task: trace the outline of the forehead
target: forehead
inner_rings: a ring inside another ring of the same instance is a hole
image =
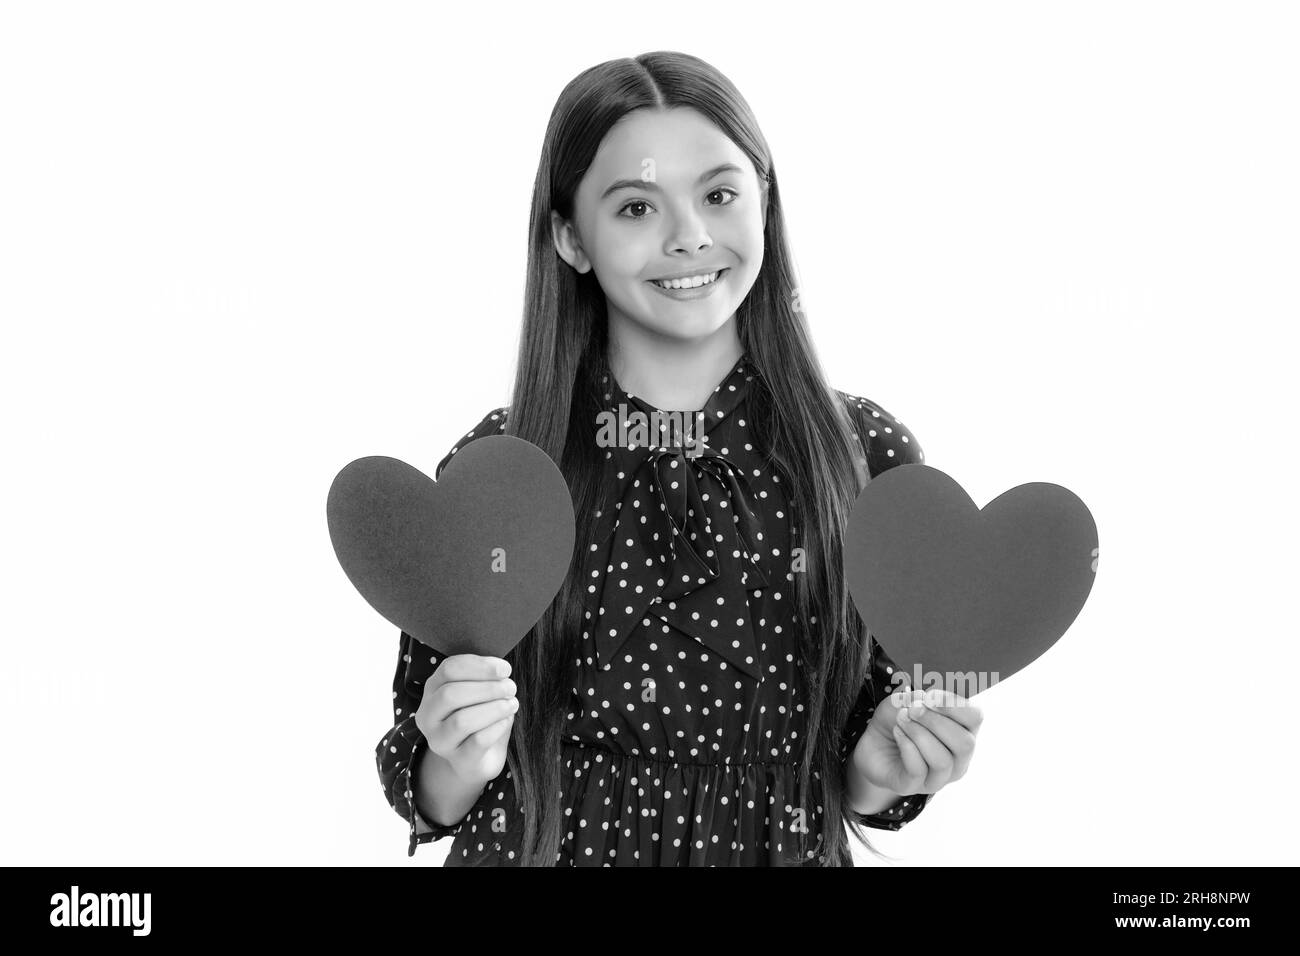
[[[667,185],[678,181],[683,185],[690,185],[701,172],[726,162],[731,162],[752,173],[753,167],[746,154],[706,117],[694,109],[678,107],[667,110],[638,109],[622,117],[606,134],[580,187],[597,195],[610,183],[619,178],[638,178],[647,165],[645,160],[652,160],[657,182]]]

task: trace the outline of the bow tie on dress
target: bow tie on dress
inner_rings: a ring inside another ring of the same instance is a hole
[[[646,642],[661,637],[666,625],[686,633],[744,673],[758,678],[758,646],[748,604],[748,592],[769,586],[779,572],[764,563],[761,528],[750,504],[754,494],[741,468],[718,449],[733,433],[728,416],[741,404],[753,375],[742,358],[690,423],[699,454],[693,458],[675,434],[669,443],[638,446],[631,441],[607,449],[607,456],[616,460],[619,483],[615,506],[601,519],[598,542],[613,534],[602,583],[598,547],[588,559],[586,601],[595,623],[595,644],[600,667],[608,666],[631,636]],[[606,398],[612,414],[626,423],[639,410],[653,425],[653,407],[624,392],[610,376],[606,376]]]

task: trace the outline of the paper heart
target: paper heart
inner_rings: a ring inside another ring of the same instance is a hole
[[[327,500],[327,521],[335,553],[349,579],[366,600],[392,624],[445,655],[472,653],[501,657],[514,647],[540,618],[560,588],[571,562],[575,536],[574,515],[568,485],[550,457],[536,445],[511,436],[496,435],[473,440],[455,454],[436,483],[416,468],[394,458],[374,456],[351,461],[334,479]]]
[[[1098,548],[1097,528],[1090,511],[1076,495],[1057,484],[1034,482],[1005,491],[981,510],[957,482],[942,471],[916,462],[893,467],[868,481],[856,501],[845,532],[844,565],[849,590],[866,627],[914,687],[941,685],[967,698],[1029,665],[1060,639],[1081,611],[1094,581]]]

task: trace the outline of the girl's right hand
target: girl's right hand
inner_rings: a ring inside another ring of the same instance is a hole
[[[426,682],[421,703],[415,714],[415,723],[427,740],[430,750],[445,759],[461,778],[476,785],[487,785],[500,774],[505,764],[510,735],[518,705],[516,686],[509,678],[510,666],[503,658],[470,654],[448,656]]]

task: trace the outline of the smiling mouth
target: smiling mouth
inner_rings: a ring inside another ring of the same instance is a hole
[[[729,268],[724,268],[715,272],[703,275],[687,277],[682,279],[670,280],[648,280],[653,284],[662,289],[673,291],[681,291],[704,287],[710,285],[727,272]]]

